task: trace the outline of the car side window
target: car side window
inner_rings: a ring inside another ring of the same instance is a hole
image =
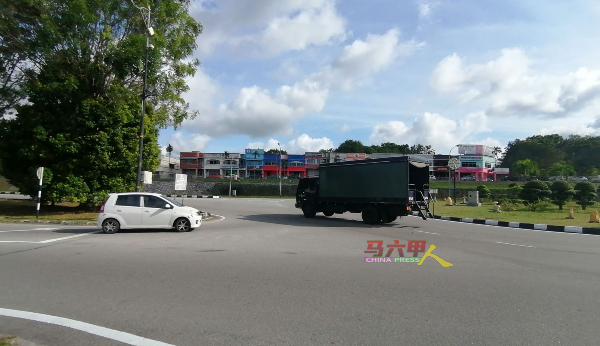
[[[167,203],[167,202],[162,199],[152,196],[144,196],[144,207],[151,208],[164,208]]]
[[[118,196],[115,205],[123,206],[140,207],[140,196],[138,195],[120,195],[122,196]]]

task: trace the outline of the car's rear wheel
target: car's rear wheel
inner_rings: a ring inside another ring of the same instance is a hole
[[[189,232],[192,230],[190,221],[186,218],[180,218],[176,220],[174,224],[175,230],[178,232]]]
[[[110,218],[103,221],[102,225],[102,229],[104,233],[108,234],[112,234],[117,233],[120,229],[120,223],[115,219]]]

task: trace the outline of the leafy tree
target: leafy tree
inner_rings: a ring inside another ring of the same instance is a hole
[[[339,145],[337,149],[335,149],[335,152],[344,153],[364,153],[366,150],[366,148],[361,141],[355,140],[347,140],[345,141]]]
[[[0,162],[12,162],[11,166],[3,165],[1,174],[24,193],[32,195],[36,193],[35,168],[44,166],[48,175],[42,196],[47,201],[58,201],[66,197],[88,205],[100,203],[108,192],[131,191],[135,186],[139,135],[140,97],[143,88],[144,58],[148,53],[147,84],[156,89],[150,96],[146,89],[145,129],[143,153],[143,170],[154,170],[158,165],[159,152],[157,143],[158,129],[169,125],[178,126],[184,119],[193,117],[181,95],[188,90],[185,80],[194,74],[199,61],[186,59],[196,47],[196,38],[202,27],[188,14],[189,2],[185,0],[152,0],[152,25],[155,34],[149,39],[154,49],[146,50],[146,27],[138,9],[127,2],[116,0],[8,0],[3,3],[0,25],[0,51],[13,50],[20,60],[19,71],[23,77],[8,87],[28,101],[16,106],[17,117],[0,121]],[[148,7],[141,0],[138,5]]]
[[[574,198],[577,204],[581,205],[583,211],[589,206],[594,206],[596,199],[596,189],[595,185],[587,181],[583,182],[579,182],[575,185],[574,190],[575,188],[575,194]]]
[[[493,148],[492,154],[493,154],[495,159],[495,163],[494,167],[497,167],[498,165],[498,156],[502,153],[502,149],[501,148],[496,146],[496,147]]]
[[[482,198],[490,198],[491,196],[491,192],[487,186],[485,185],[479,185],[478,187],[477,185],[477,190],[479,193],[479,197]]]
[[[521,174],[525,176],[525,177],[529,177],[530,175],[534,175],[539,173],[539,169],[537,163],[529,159],[526,159],[515,162],[512,167],[512,173],[517,174]]]
[[[173,150],[173,148],[171,144],[168,144],[167,148],[166,149],[167,153],[168,151],[169,157],[169,165],[171,162],[171,154]]]
[[[559,210],[563,210],[563,206],[575,196],[575,192],[569,183],[565,181],[556,181],[551,185],[551,189],[552,193],[551,195],[552,203],[558,206]]]
[[[532,206],[535,210],[535,205],[551,196],[552,192],[548,187],[548,185],[541,181],[530,181],[525,184],[522,189],[519,193],[519,198],[525,201],[526,204]]]
[[[552,176],[570,176],[575,175],[575,171],[572,165],[566,162],[562,161],[563,162],[558,162],[553,164],[548,171],[548,174]]]
[[[270,149],[264,153],[269,154],[273,154],[280,155],[278,154],[287,155],[287,151],[285,150],[274,149]]]

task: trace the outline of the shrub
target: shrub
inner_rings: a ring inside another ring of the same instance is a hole
[[[596,196],[596,188],[593,184],[588,181],[583,181],[585,182],[580,182],[575,185],[575,194],[574,198],[577,204],[581,206],[582,210],[586,210],[587,206],[592,206],[595,204]]]
[[[491,197],[491,193],[489,189],[486,185],[479,185],[478,187],[477,185],[477,190],[479,193],[479,197],[482,198],[489,198]]]
[[[559,210],[563,210],[563,206],[575,196],[575,191],[568,182],[564,181],[556,181],[551,185],[551,189],[552,193],[551,196],[552,202],[559,207]]]
[[[533,211],[531,212],[541,211],[545,211],[551,209],[552,205],[553,204],[547,201],[538,201],[540,202],[529,204],[527,206],[528,210]]]
[[[525,184],[522,189],[519,193],[519,198],[523,199],[526,205],[531,206],[535,209],[535,204],[545,200],[552,195],[552,191],[549,189],[547,184],[541,181],[530,181]]]
[[[518,184],[516,183],[511,183],[507,186],[510,188],[518,187]]]

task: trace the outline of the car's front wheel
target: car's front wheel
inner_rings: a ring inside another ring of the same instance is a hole
[[[186,218],[180,218],[176,220],[174,224],[175,230],[178,232],[189,232],[192,230],[190,221]]]
[[[104,233],[109,234],[113,234],[118,232],[120,228],[120,223],[115,219],[110,218],[112,219],[107,219],[103,221],[102,225],[102,229]]]

